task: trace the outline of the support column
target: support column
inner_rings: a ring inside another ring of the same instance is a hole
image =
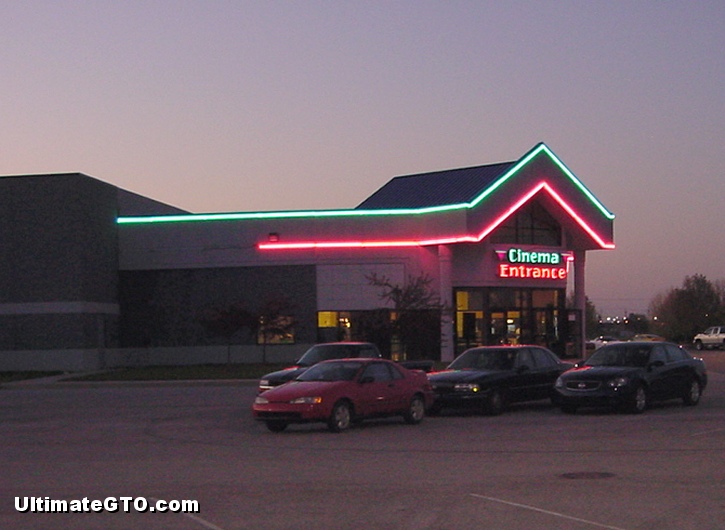
[[[442,245],[438,245],[439,269],[440,293],[440,300],[443,307],[441,314],[441,345],[440,360],[444,362],[449,362],[453,360],[455,348],[454,347],[453,325],[452,278],[452,259],[451,250],[448,246]]]
[[[577,342],[577,354],[579,358],[584,359],[586,354],[586,303],[585,280],[586,251],[582,250],[574,251],[574,270],[575,274],[574,281],[574,306],[578,311],[581,321],[579,326],[580,332]]]

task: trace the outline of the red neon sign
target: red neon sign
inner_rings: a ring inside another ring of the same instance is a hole
[[[547,267],[531,265],[517,265],[506,263],[500,263],[498,269],[498,276],[501,278],[547,279],[556,280],[563,280],[567,278],[568,272],[565,267]]]

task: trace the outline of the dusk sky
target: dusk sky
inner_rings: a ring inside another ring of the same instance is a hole
[[[686,275],[703,274],[711,281],[725,279],[725,3],[721,1],[369,1],[45,1],[0,3],[0,77],[0,175],[78,172],[193,212],[331,209],[353,208],[394,176],[515,160],[543,140],[615,216],[615,250],[587,253],[587,295],[604,315],[645,312],[653,295],[681,285]]]

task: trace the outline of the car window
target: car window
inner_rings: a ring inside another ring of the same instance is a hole
[[[666,350],[667,356],[670,362],[675,362],[682,361],[690,359],[689,358],[688,354],[682,349],[674,345],[670,344],[663,345]]]
[[[529,369],[533,369],[536,365],[533,358],[531,351],[527,348],[523,348],[518,351],[516,357],[514,368],[528,367]]]
[[[371,363],[366,367],[361,376],[363,378],[368,377],[372,377],[374,381],[378,382],[383,381],[389,381],[393,378],[391,373],[388,367],[385,363]]]
[[[663,363],[667,363],[668,361],[667,357],[666,352],[663,346],[658,345],[653,348],[650,357],[650,362],[654,362],[659,361]]]
[[[330,362],[315,365],[296,378],[299,381],[349,381],[353,379],[361,367],[361,362]]]
[[[311,365],[326,360],[338,359],[347,357],[346,350],[336,345],[316,345],[306,352],[299,360],[299,364],[306,365]]]
[[[448,369],[461,370],[511,370],[513,365],[514,350],[509,349],[472,349],[463,353],[449,365]]]
[[[402,373],[397,365],[393,365],[387,364],[388,367],[392,374],[392,378],[395,379],[402,379],[406,376]]]
[[[376,349],[370,346],[361,346],[359,356],[362,357],[369,357],[376,358],[380,357],[380,355]]]
[[[615,366],[638,367],[645,367],[649,359],[649,355],[652,347],[648,345],[641,345],[633,344],[619,343],[617,344],[605,346],[596,351],[584,364],[586,366]]]
[[[546,368],[556,367],[558,363],[551,353],[545,350],[537,348],[531,350],[534,356],[536,363],[539,367]]]

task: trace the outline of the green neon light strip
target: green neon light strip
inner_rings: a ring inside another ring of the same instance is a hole
[[[508,171],[467,206],[472,207],[476,205],[490,195],[507,181],[533,159],[537,155],[542,151],[546,153],[549,157],[562,171],[580,190],[602,213],[608,219],[612,220],[616,217],[610,212],[604,206],[583,184],[545,144],[541,143],[533,149]]]
[[[415,215],[421,215],[438,212],[473,208],[489,196],[518,172],[538,154],[543,151],[602,213],[608,219],[614,219],[614,215],[605,208],[602,204],[553,153],[545,144],[541,143],[522,158],[519,162],[473,200],[469,203],[464,203],[431,207],[411,209],[339,210],[326,210],[228,213],[196,214],[189,214],[154,216],[137,216],[121,217],[117,219],[118,224],[136,224],[209,221],[310,218],[357,217]]]

